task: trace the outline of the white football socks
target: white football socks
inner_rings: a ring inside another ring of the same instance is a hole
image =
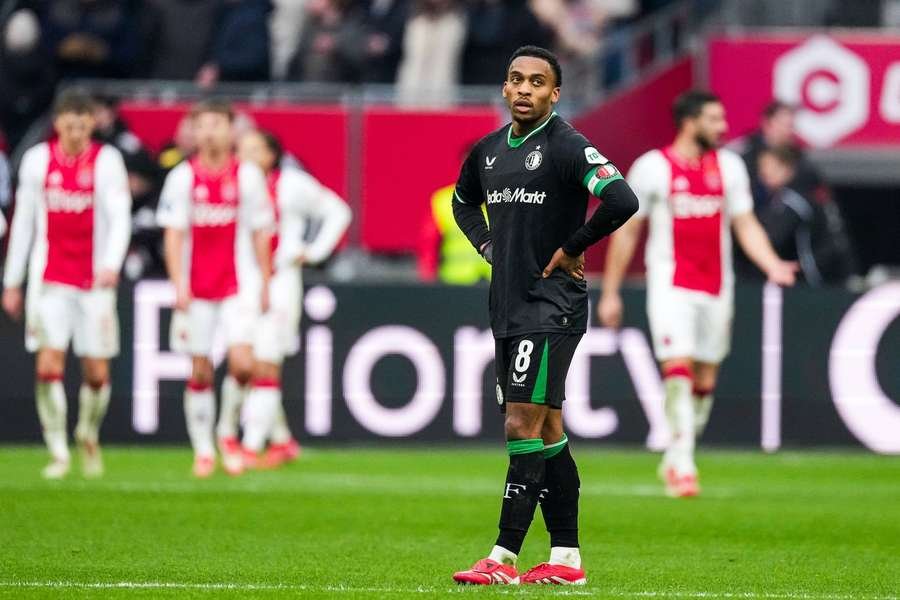
[[[568,566],[577,569],[581,568],[580,548],[555,547],[551,548],[549,564]]]
[[[503,547],[495,545],[491,551],[488,558],[498,563],[516,566],[517,554],[515,554]]]
[[[270,441],[274,444],[284,444],[290,441],[293,437],[288,425],[284,409],[282,397],[279,402],[276,408],[273,424],[270,436]]]
[[[693,474],[697,472],[694,462],[695,432],[695,422],[692,389],[692,382],[689,377],[680,375],[669,375],[664,380],[666,393],[665,402],[665,410],[672,437],[664,458],[665,464],[674,467],[680,475]]]
[[[185,391],[184,400],[184,406],[187,428],[195,456],[213,458],[215,454],[215,447],[213,435],[213,426],[215,414],[215,398],[211,387],[190,387]]]
[[[38,380],[36,384],[36,404],[45,442],[50,453],[55,460],[65,462],[70,461],[70,454],[67,442],[67,426],[66,422],[67,406],[65,391],[61,380]]]
[[[216,429],[217,438],[237,437],[241,407],[249,390],[249,386],[241,386],[235,378],[229,374],[224,379],[221,394],[221,404],[220,413]]]
[[[707,393],[697,394],[695,393],[693,397],[695,413],[695,437],[699,439],[703,433],[709,420],[714,399],[713,394],[709,392]]]
[[[78,422],[76,428],[76,437],[95,444],[99,442],[99,430],[108,408],[111,394],[110,387],[108,383],[97,389],[83,383],[79,391],[79,407]]]
[[[254,452],[260,452],[264,447],[275,420],[277,410],[281,403],[281,390],[277,384],[268,384],[264,386],[254,385],[248,394],[244,408],[244,435],[242,443],[244,447]]]

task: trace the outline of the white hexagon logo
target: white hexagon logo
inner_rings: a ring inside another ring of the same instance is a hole
[[[870,108],[870,73],[868,65],[856,54],[827,36],[814,36],[804,43],[779,57],[774,66],[773,93],[775,97],[798,107],[796,126],[798,135],[815,147],[828,147],[862,127],[868,120]]]

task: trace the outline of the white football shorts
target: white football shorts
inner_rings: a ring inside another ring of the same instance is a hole
[[[270,281],[269,296],[270,310],[261,316],[254,341],[254,356],[259,361],[274,364],[281,364],[285,357],[295,354],[299,351],[299,328],[301,316],[302,288],[300,268],[292,268],[278,269]]]
[[[254,303],[239,295],[235,295],[218,301],[193,299],[186,312],[176,311],[172,317],[170,333],[170,347],[172,351],[197,356],[211,356],[217,330],[221,328],[226,348],[242,345],[252,345],[255,337],[255,328],[258,322],[258,303]]]
[[[116,290],[112,288],[98,288],[85,290],[70,286],[43,282],[33,302],[29,303],[26,328],[26,349],[32,353],[45,348],[66,351],[71,341],[75,355],[80,357],[108,359],[117,355],[120,349],[119,326],[116,304]]]
[[[732,294],[724,293],[719,296],[673,287],[661,287],[649,287],[647,294],[647,308],[656,359],[660,361],[686,357],[699,362],[720,364],[730,351],[733,310]]]

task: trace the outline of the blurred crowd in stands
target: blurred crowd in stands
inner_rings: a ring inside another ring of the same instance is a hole
[[[724,4],[725,20],[731,24],[750,27],[900,27],[900,0],[726,0]]]
[[[221,82],[267,80],[321,83],[396,83],[401,93],[439,98],[459,84],[495,84],[511,52],[522,44],[533,43],[556,49],[573,72],[596,78],[591,65],[605,33],[666,4],[670,0],[9,0],[1,3],[0,90],[0,124],[11,144],[18,142],[27,124],[44,111],[60,78],[131,78],[192,81],[206,88]]]
[[[400,97],[426,94],[433,102],[460,85],[496,85],[512,50],[528,42],[554,48],[564,61],[568,81],[590,86],[606,83],[595,58],[606,37],[644,15],[668,5],[671,0],[8,0],[0,2],[0,204],[8,212],[13,179],[8,157],[35,120],[45,113],[61,80],[80,78],[186,80],[206,89],[230,81],[395,84]],[[792,107],[775,102],[762,114],[759,131],[743,141],[742,149],[753,183],[756,212],[782,257],[800,262],[804,279],[812,285],[845,283],[859,268],[840,211],[827,186],[794,139]],[[99,97],[96,110],[97,138],[118,148],[125,157],[134,204],[134,242],[125,269],[130,278],[163,274],[154,210],[164,175],[194,148],[189,120],[183,121],[170,144],[157,155],[150,153],[117,115],[115,99]],[[426,224],[418,272],[423,279],[443,278],[442,252],[454,245],[445,236],[455,231],[438,208],[449,187],[436,193],[435,222]],[[892,0],[861,0],[851,3],[816,0],[823,19],[852,24],[862,19],[890,19]],[[800,3],[751,0],[730,3],[732,9],[758,15]],[[738,258],[738,273],[751,280],[761,277],[749,263]],[[472,272],[456,278],[472,282],[490,276],[473,261]]]

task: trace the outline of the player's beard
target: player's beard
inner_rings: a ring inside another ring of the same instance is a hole
[[[718,146],[718,142],[710,139],[709,137],[701,133],[697,133],[695,137],[696,142],[703,152],[707,152],[716,149]]]
[[[527,133],[531,131],[545,119],[549,116],[551,109],[541,111],[533,104],[532,109],[528,115],[523,115],[516,112],[514,106],[510,105],[510,110],[512,121],[519,125],[520,129]]]

